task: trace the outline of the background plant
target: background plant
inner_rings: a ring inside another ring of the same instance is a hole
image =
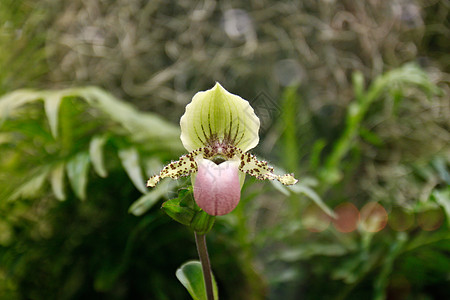
[[[219,218],[208,244],[223,299],[257,299],[336,298],[386,297],[394,299],[446,298],[448,279],[448,170],[449,166],[448,43],[448,1],[326,1],[231,3],[229,7],[214,1],[199,1],[195,7],[188,1],[168,3],[132,1],[117,1],[113,4],[100,1],[21,1],[1,1],[0,84],[3,102],[17,107],[0,111],[2,122],[0,133],[0,233],[0,293],[5,299],[30,298],[39,299],[84,297],[182,299],[189,296],[178,283],[173,273],[184,261],[197,257],[191,234],[160,213],[157,195],[147,194],[130,210],[141,217],[126,213],[133,202],[142,196],[132,169],[139,170],[144,178],[181,151],[175,126],[156,117],[119,104],[108,110],[117,97],[133,103],[141,110],[152,110],[175,124],[195,91],[204,90],[217,80],[230,90],[250,100],[261,118],[266,113],[263,99],[268,101],[270,111],[263,120],[262,143],[255,151],[303,179],[296,190],[285,190],[247,180],[239,208],[227,217]],[[360,209],[371,200],[382,204],[391,216],[397,213],[412,217],[414,224],[403,232],[394,231],[389,223],[381,232],[369,233],[362,228],[347,234],[337,232],[331,224],[324,232],[310,232],[304,221],[314,199],[325,210],[349,201]],[[159,143],[158,131],[149,130],[148,119],[171,130],[166,143]],[[420,225],[427,216],[443,221],[437,230],[425,231]],[[114,96],[96,88],[63,89],[71,85],[98,84]],[[4,94],[23,87],[61,89],[43,92],[27,90]],[[140,168],[125,167],[138,154]],[[95,154],[103,150],[104,174]],[[403,64],[414,60],[426,74],[416,67]],[[86,201],[78,201],[85,186]],[[232,30],[237,19],[242,30]],[[165,190],[159,195],[174,197]]]

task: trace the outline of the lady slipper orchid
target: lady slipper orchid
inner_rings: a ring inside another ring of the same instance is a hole
[[[266,161],[260,161],[253,155],[246,152],[258,145],[259,139],[258,133],[260,122],[253,109],[247,101],[236,95],[229,93],[217,82],[212,89],[195,94],[190,104],[186,105],[186,111],[180,120],[181,132],[181,141],[189,153],[180,157],[178,161],[173,161],[162,169],[159,175],[152,176],[147,183],[147,187],[153,187],[163,178],[168,177],[175,179],[192,174],[191,178],[194,188],[194,198],[198,206],[207,213],[214,216],[228,214],[236,207],[240,199],[240,192],[246,174],[253,176],[261,180],[269,179],[278,181],[285,185],[291,185],[297,182],[292,174],[276,175]]]

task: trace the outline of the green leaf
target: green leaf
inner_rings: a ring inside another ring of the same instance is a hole
[[[380,147],[384,145],[384,142],[381,137],[380,137],[375,133],[367,129],[368,128],[361,127],[359,132],[361,137],[366,141],[371,144],[375,146]]]
[[[136,216],[141,216],[157,203],[158,200],[162,198],[166,195],[168,191],[172,190],[176,184],[176,182],[169,180],[162,181],[158,186],[153,188],[146,194],[137,199],[130,207],[128,211]]]
[[[64,189],[64,163],[61,163],[56,166],[52,171],[50,175],[50,181],[53,193],[54,193],[57,199],[62,201],[66,199],[66,197]]]
[[[43,168],[34,175],[31,179],[26,181],[24,184],[17,188],[10,198],[10,200],[15,200],[19,198],[35,198],[37,193],[42,187],[49,173],[50,169],[48,168]]]
[[[15,109],[27,103],[41,98],[41,94],[30,90],[20,90],[4,95],[0,98],[0,127],[5,119],[14,112]]]
[[[192,209],[197,211],[200,210],[200,209],[195,202],[193,194],[193,186],[189,185],[188,187],[182,188],[178,190],[178,197],[180,200],[180,205],[184,207],[188,207]]]
[[[12,141],[12,137],[11,134],[7,133],[0,133],[0,145],[11,142]]]
[[[101,136],[96,136],[91,139],[89,147],[89,152],[92,164],[94,168],[94,169],[99,176],[105,178],[108,174],[106,169],[104,165],[103,150],[103,148],[107,140],[107,135],[103,135]]]
[[[155,114],[146,112],[146,113],[139,112],[135,107],[115,97],[109,93],[97,87],[84,87],[64,90],[65,95],[73,95],[82,97],[89,105],[103,112],[113,120],[119,123],[130,133],[134,141],[145,141],[147,144],[150,140],[154,142],[149,144],[157,144],[160,149],[164,147],[173,151],[184,151],[180,141],[180,131],[179,127],[163,119],[159,116]]]
[[[355,86],[355,94],[358,98],[357,101],[351,103],[348,107],[346,119],[346,127],[339,138],[333,145],[333,149],[326,159],[325,164],[325,168],[319,172],[321,179],[330,185],[336,183],[343,178],[340,172],[340,164],[350,150],[359,131],[359,128],[371,104],[378,99],[385,93],[393,89],[397,89],[401,86],[409,87],[416,86],[424,90],[430,94],[435,94],[440,93],[440,89],[431,82],[426,73],[414,64],[405,64],[404,66],[390,71],[382,75],[377,77],[367,90],[367,92],[363,93],[361,82],[362,78],[358,78],[359,75],[353,78]]]
[[[319,168],[320,164],[322,150],[324,149],[326,145],[326,141],[323,139],[318,139],[318,140],[314,142],[311,153],[310,158],[310,165],[312,170],[316,170]]]
[[[362,73],[358,71],[352,74],[352,81],[355,98],[358,102],[362,100],[364,91],[364,78]]]
[[[199,234],[205,234],[211,230],[213,226],[215,221],[215,217],[208,214],[202,210],[197,206],[193,197],[193,189],[191,185],[190,187],[186,188],[179,189],[178,193],[178,197],[169,200],[163,203],[162,208],[166,214],[176,221],[184,225],[189,226],[193,230]]]
[[[318,206],[328,215],[331,217],[336,218],[336,216],[332,209],[328,207],[322,199],[314,190],[309,187],[305,185],[300,184],[296,184],[298,185],[290,186],[289,189],[298,194],[303,194],[307,196],[309,198]]]
[[[90,161],[88,152],[81,152],[74,157],[70,160],[68,162],[66,166],[68,178],[72,188],[78,198],[82,200],[86,200],[86,192],[87,180],[89,168],[89,163]]]
[[[53,137],[57,138],[58,134],[58,118],[59,110],[62,99],[61,94],[56,92],[54,93],[50,93],[44,100],[44,106],[45,112],[49,122],[50,127]]]
[[[176,272],[176,276],[178,279],[188,291],[191,296],[194,300],[207,300],[206,291],[203,276],[202,267],[200,261],[189,261],[182,265]],[[218,291],[216,282],[213,275],[212,278],[214,296],[215,300],[218,300]]]
[[[118,152],[119,157],[123,166],[129,177],[137,189],[143,193],[147,193],[148,191],[144,183],[145,182],[139,162],[139,153],[135,148],[131,147],[132,148],[120,149]]]
[[[348,248],[341,244],[322,243],[318,243],[310,242],[311,243],[306,243],[295,248],[296,249],[291,248],[284,250],[282,250],[274,256],[269,258],[271,260],[281,260],[285,262],[295,262],[301,260],[306,260],[312,257],[317,256],[331,256],[329,257],[343,256],[349,252]]]
[[[166,214],[176,221],[184,225],[188,226],[189,227],[196,212],[196,211],[186,206],[181,205],[180,200],[181,202],[180,198],[175,198],[167,201],[163,203],[162,208]]]
[[[195,215],[200,209],[196,204],[193,197],[193,189],[191,185],[186,188],[182,188],[178,190],[178,196],[163,203],[161,208],[163,209],[166,214],[176,221],[186,226],[190,226],[193,219]]]
[[[287,187],[278,181],[274,180],[271,180],[270,182],[274,188],[286,196],[289,196],[291,194],[288,187]]]
[[[40,91],[24,89],[15,91],[7,94],[0,97],[0,126],[12,114],[20,107],[28,103],[38,101],[45,99],[45,107],[47,116],[53,136],[57,135],[58,112],[61,99],[68,97],[77,97],[84,101],[93,108],[98,110],[126,129],[134,141],[147,141],[151,140],[155,143],[147,143],[150,145],[158,145],[159,148],[166,148],[175,151],[182,151],[183,148],[179,138],[180,134],[179,127],[165,120],[156,114],[139,112],[131,105],[96,87],[82,87],[78,88],[71,88],[54,91]]]
[[[369,88],[363,100],[364,113],[366,112],[369,105],[379,97],[385,91],[393,88],[397,90],[399,86],[417,86],[424,90],[430,94],[438,94],[442,91],[429,79],[427,74],[415,64],[409,63],[385,73],[377,78]]]

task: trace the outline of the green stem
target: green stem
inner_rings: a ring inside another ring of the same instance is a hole
[[[210,300],[214,300],[213,288],[211,272],[211,268],[207,249],[206,242],[205,234],[199,234],[195,231],[195,236],[196,244],[200,260],[202,267],[203,275],[206,289],[207,299]]]

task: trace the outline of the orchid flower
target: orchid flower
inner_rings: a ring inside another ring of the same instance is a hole
[[[258,131],[260,126],[260,122],[253,109],[247,101],[236,95],[229,93],[217,82],[212,89],[195,94],[190,104],[186,105],[186,111],[180,120],[181,132],[181,140],[184,146],[189,153],[180,157],[178,161],[173,161],[163,168],[159,175],[152,176],[147,183],[147,187],[153,187],[163,178],[168,177],[175,179],[185,176],[191,175],[191,180],[194,187],[194,198],[197,205],[207,213],[214,216],[228,214],[238,205],[240,198],[240,193],[246,174],[253,176],[261,180],[277,180],[285,185],[294,185],[297,181],[292,174],[275,175],[272,167],[265,161],[261,161],[247,151],[255,147],[259,141]]]

